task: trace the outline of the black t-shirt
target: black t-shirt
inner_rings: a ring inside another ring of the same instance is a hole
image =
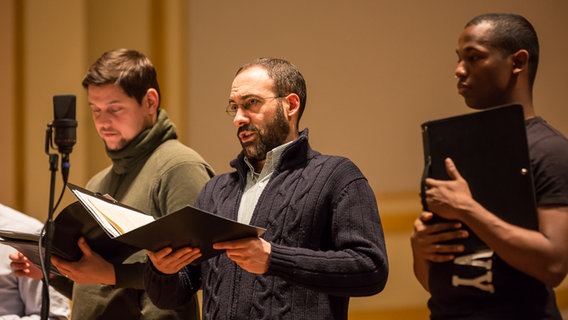
[[[539,281],[511,267],[490,251],[475,258],[477,265],[472,267],[470,263],[462,264],[453,262],[432,264],[429,276],[429,285],[431,296],[428,305],[431,312],[431,319],[453,319],[486,320],[529,319],[534,320],[561,319],[555,300],[554,291]],[[527,138],[538,206],[551,205],[568,205],[568,140],[558,131],[553,128],[539,117],[526,120]]]

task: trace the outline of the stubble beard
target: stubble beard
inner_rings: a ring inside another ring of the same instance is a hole
[[[107,150],[110,151],[119,151],[123,149],[128,143],[129,142],[122,138],[118,141],[119,142],[113,143],[113,147],[111,148],[107,142],[103,139],[103,141]]]

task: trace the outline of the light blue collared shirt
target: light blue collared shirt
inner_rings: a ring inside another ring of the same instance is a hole
[[[267,153],[265,163],[260,173],[256,173],[253,167],[245,156],[245,162],[249,168],[246,185],[242,196],[237,217],[238,217],[238,222],[246,224],[250,224],[254,210],[259,198],[269,181],[283,151],[292,141],[291,141],[273,149]]]

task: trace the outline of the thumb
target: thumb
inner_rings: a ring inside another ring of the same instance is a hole
[[[446,170],[449,176],[452,180],[459,180],[463,179],[456,166],[451,158],[446,158],[445,161]]]
[[[91,249],[87,243],[84,237],[80,237],[82,238],[79,238],[78,243],[79,248],[80,248],[84,255],[91,255],[92,253]]]
[[[426,222],[432,219],[433,217],[433,212],[423,211],[420,216],[420,220],[423,220],[421,221]]]

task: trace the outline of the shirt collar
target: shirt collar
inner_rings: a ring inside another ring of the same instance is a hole
[[[253,166],[250,162],[246,156],[244,159],[245,162],[249,168],[249,179],[253,179],[255,181],[262,178],[272,174],[277,165],[280,158],[282,154],[286,147],[294,141],[291,141],[274,148],[267,153],[266,158],[265,164],[262,169],[260,173],[256,173]]]

